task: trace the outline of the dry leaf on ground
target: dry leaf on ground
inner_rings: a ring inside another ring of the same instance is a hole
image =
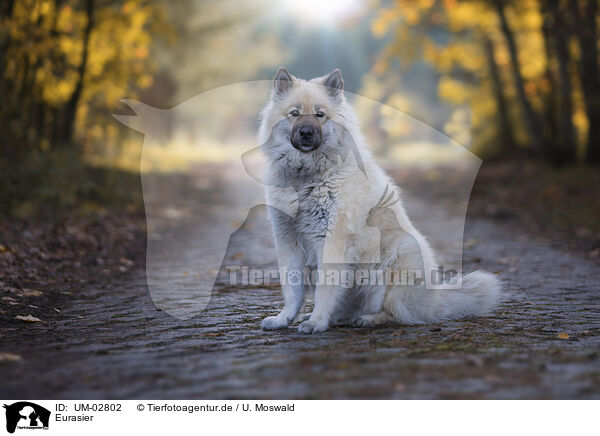
[[[9,353],[0,353],[0,363],[6,362],[10,362],[19,361],[22,359],[21,356],[15,354]]]
[[[18,315],[14,318],[27,322],[41,322],[42,320],[29,314],[29,315],[26,316]]]

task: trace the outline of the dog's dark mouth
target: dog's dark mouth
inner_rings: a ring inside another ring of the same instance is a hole
[[[296,143],[293,139],[289,139],[293,147],[302,152],[307,153],[316,150],[321,144],[322,143],[304,142],[300,142]]]

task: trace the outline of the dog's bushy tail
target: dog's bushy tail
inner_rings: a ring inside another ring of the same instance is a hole
[[[499,279],[493,274],[483,271],[477,271],[466,275],[462,279],[462,287],[457,289],[416,289],[403,293],[393,310],[395,318],[399,321],[406,324],[415,324],[432,323],[461,318],[487,316],[495,309],[502,299],[502,285]]]
[[[447,290],[440,303],[448,306],[447,319],[453,319],[474,316],[485,316],[490,314],[497,306],[501,300],[502,294],[502,285],[499,279],[494,275],[488,272],[482,271],[476,271],[466,275],[462,279],[462,287],[455,290]]]

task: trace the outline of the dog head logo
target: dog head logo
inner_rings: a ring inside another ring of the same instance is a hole
[[[10,405],[4,405],[6,418],[6,428],[9,433],[14,433],[16,429],[48,429],[50,416],[51,412],[45,408],[34,403],[22,401],[24,402],[17,402]]]
[[[433,231],[443,232],[444,245],[440,251],[460,271],[462,264],[462,241],[466,211],[471,188],[481,162],[479,158],[444,134],[398,110],[373,100],[344,91],[344,82],[340,70],[309,81],[298,79],[282,68],[276,74],[274,80],[236,83],[208,91],[169,109],[157,109],[135,100],[121,100],[133,111],[134,115],[114,115],[118,121],[144,134],[140,165],[147,225],[146,275],[150,294],[157,307],[180,319],[188,319],[202,313],[209,303],[215,282],[220,274],[226,275],[224,257],[230,243],[230,235],[242,228],[250,210],[259,205],[276,208],[290,217],[295,217],[299,202],[298,187],[318,173],[324,179],[333,166],[340,165],[356,168],[365,185],[376,182],[365,169],[367,160],[374,159],[398,172],[415,163],[426,169],[434,163],[422,150],[432,150],[436,158],[454,164],[464,176],[465,183],[454,195],[453,206],[458,218],[445,221],[442,227],[432,226]],[[152,165],[171,159],[179,149],[192,150],[184,171],[185,177],[166,177],[159,171],[151,171]],[[395,198],[387,198],[390,190],[371,214],[371,222],[366,231],[383,232],[375,218],[388,215]],[[428,217],[440,217],[446,204],[430,204],[427,209],[406,207],[411,219],[418,219],[421,212]],[[284,203],[265,197],[265,186],[275,187],[276,196],[290,199]],[[402,125],[407,134],[399,139],[392,136],[393,127]],[[273,177],[273,165],[281,165],[277,174],[284,174],[287,167],[291,172],[285,177]],[[424,231],[434,246],[438,235]],[[261,119],[257,148],[256,136],[257,116]],[[369,150],[365,144],[362,131],[369,134]]]

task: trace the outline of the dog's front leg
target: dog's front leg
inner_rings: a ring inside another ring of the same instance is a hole
[[[315,294],[314,309],[308,320],[301,323],[298,328],[298,332],[309,334],[319,333],[327,330],[330,326],[334,315],[338,307],[338,303],[342,296],[343,290],[339,285],[318,285],[315,290]]]
[[[307,334],[323,332],[329,328],[336,312],[339,308],[339,303],[345,290],[341,285],[340,277],[342,272],[347,266],[345,258],[347,236],[342,232],[334,230],[326,239],[322,249],[322,255],[318,263],[319,275],[326,278],[325,283],[317,284],[315,291],[314,308],[310,318],[299,325],[298,331]],[[328,283],[327,278],[333,273],[333,278],[338,277],[338,282]]]
[[[302,253],[290,244],[286,244],[278,240],[277,248],[280,267],[280,275],[282,283],[282,290],[284,298],[284,307],[278,315],[265,318],[261,325],[264,330],[274,330],[288,327],[295,318],[303,302],[304,296],[304,282],[303,278],[304,260]]]

